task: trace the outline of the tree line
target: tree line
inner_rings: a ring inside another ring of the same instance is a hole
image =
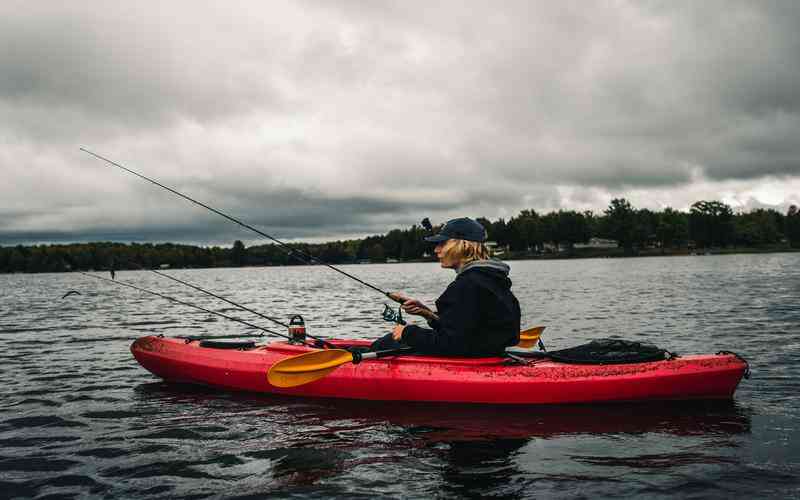
[[[699,249],[734,247],[755,248],[800,248],[800,209],[793,204],[785,215],[772,209],[758,209],[745,213],[735,213],[729,205],[718,201],[698,201],[686,212],[667,208],[661,211],[634,208],[625,198],[617,198],[601,213],[560,210],[541,215],[534,210],[522,210],[515,218],[492,220],[477,218],[487,230],[488,238],[512,257],[528,257],[550,252],[572,253],[577,245],[598,238],[613,240],[625,255],[632,255],[645,248],[676,249]],[[230,248],[216,246],[208,247],[175,244],[123,243],[106,242],[0,247],[0,272],[57,272],[73,270],[130,269],[167,267],[174,268],[305,264],[274,244],[247,247],[237,240]],[[431,258],[431,245],[424,242],[425,230],[418,225],[405,229],[394,229],[385,234],[356,239],[315,244],[302,243],[292,244],[293,248],[332,264],[367,262],[383,262],[388,259],[417,260]]]
[[[791,206],[785,215],[773,209],[758,209],[745,213],[735,213],[729,205],[718,201],[699,201],[693,204],[688,212],[667,208],[662,211],[635,208],[624,197],[612,200],[607,208],[600,214],[562,210],[541,215],[532,210],[525,210],[507,222],[502,219],[492,222],[485,219],[479,219],[489,230],[489,237],[501,245],[517,251],[532,251],[541,252],[548,248],[573,248],[575,244],[588,242],[592,237],[613,240],[629,254],[643,248],[695,248],[700,249],[734,247],[756,248],[783,244],[795,248],[800,247],[800,213],[797,206]]]

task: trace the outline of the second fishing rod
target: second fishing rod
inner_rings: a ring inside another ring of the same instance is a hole
[[[254,227],[206,204],[184,194],[155,180],[89,150],[81,146],[80,150],[94,157],[134,175],[166,190],[214,213],[224,218],[256,233],[274,242],[291,256],[307,264],[317,264],[322,265],[367,287],[382,294],[395,302],[402,303],[403,299],[398,295],[386,291],[351,274],[337,267],[327,263],[314,256],[301,251]]]
[[[251,328],[260,330],[266,333],[287,339],[291,343],[303,344],[312,347],[322,347],[323,343],[333,348],[337,347],[319,339],[315,339],[319,345],[308,342],[304,331],[299,335],[294,335],[290,327],[289,335],[283,334],[238,318],[205,308],[201,306],[160,293],[114,279],[105,278],[79,270],[78,273],[91,278],[103,281],[143,292],[166,299],[171,302],[186,306],[214,315],[249,326]],[[211,339],[253,337],[261,337],[265,334],[250,335],[240,334],[235,335],[219,336],[180,336],[177,338],[184,338],[188,342],[199,340],[199,341]]]
[[[148,271],[203,293],[267,320],[284,327],[288,329],[290,341],[298,341],[302,343],[306,337],[313,339],[320,345],[329,348],[336,348],[336,346],[325,340],[307,333],[303,317],[297,314],[293,316],[288,324],[275,318],[261,313],[253,309],[233,301],[227,298],[209,291],[203,288],[165,273],[153,269],[147,268],[131,261],[126,260],[125,263],[141,270]],[[275,332],[266,329],[270,334]]]

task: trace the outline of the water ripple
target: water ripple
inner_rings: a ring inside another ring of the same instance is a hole
[[[526,326],[547,325],[544,338],[548,348],[568,347],[603,335],[647,341],[683,354],[733,349],[750,360],[754,378],[741,384],[733,404],[579,406],[500,409],[466,406],[304,400],[234,393],[162,383],[140,368],[130,355],[129,344],[138,336],[157,333],[223,335],[247,333],[247,327],[73,274],[1,275],[0,332],[0,492],[9,497],[103,497],[212,498],[315,497],[323,498],[608,497],[743,498],[797,496],[800,456],[796,446],[800,416],[800,256],[799,254],[512,262],[512,277]],[[175,270],[174,275],[279,319],[302,313],[311,333],[322,337],[377,338],[391,327],[380,319],[384,299],[317,266],[288,268]],[[403,290],[431,304],[454,276],[432,264],[356,265],[347,270],[388,290]],[[228,314],[251,316],[147,272],[120,272],[117,278]],[[62,300],[56,291],[73,289],[83,294]],[[256,317],[254,323],[275,326]]]

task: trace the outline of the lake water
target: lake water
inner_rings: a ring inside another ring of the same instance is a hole
[[[145,335],[224,335],[250,332],[247,327],[148,295],[76,274],[0,275],[0,498],[26,497],[69,498],[371,497],[644,498],[800,498],[800,254],[753,255],[511,262],[515,292],[523,308],[523,326],[547,325],[544,338],[549,348],[564,348],[606,335],[651,342],[680,354],[736,351],[750,361],[754,377],[742,382],[732,404],[667,404],[506,408],[315,401],[221,392],[162,383],[136,364],[128,349],[133,339]],[[303,313],[311,334],[343,338],[377,338],[391,327],[380,319],[383,297],[322,267],[171,270],[175,276],[275,317]],[[454,275],[434,264],[350,265],[346,270],[387,290],[403,290],[432,303]],[[117,279],[247,319],[226,304],[148,272],[118,272]],[[81,292],[61,299],[69,289]]]

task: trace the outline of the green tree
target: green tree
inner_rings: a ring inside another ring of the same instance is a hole
[[[544,217],[550,221],[547,225],[551,227],[550,239],[557,247],[561,244],[565,244],[571,250],[575,243],[588,242],[591,236],[589,223],[582,212],[560,210]]]
[[[602,219],[596,215],[590,210],[583,211],[583,215],[587,225],[589,239],[596,236],[599,236],[601,232]]]
[[[346,245],[341,241],[328,243],[323,245],[322,250],[319,256],[320,260],[326,263],[337,264],[352,261],[352,256],[348,254]]]
[[[424,238],[427,232],[420,226],[414,225],[408,230],[403,232],[403,242],[400,257],[404,259],[420,259],[430,244],[424,241]]]
[[[508,224],[508,232],[510,233],[509,244],[512,250],[525,251],[540,248],[544,240],[543,227],[541,217],[533,210],[522,210],[518,216],[510,220]]]
[[[505,220],[501,218],[492,223],[488,229],[489,233],[489,239],[496,242],[500,246],[509,246],[511,237],[509,227]]]
[[[27,264],[27,250],[23,246],[19,245],[12,249],[9,258],[9,262],[8,267],[11,272],[22,272],[26,270]]]
[[[405,236],[401,230],[397,229],[393,229],[386,234],[381,245],[382,246],[384,255],[391,258],[399,258],[402,256]]]
[[[384,238],[382,235],[376,235],[372,236],[369,236],[361,240],[360,244],[358,248],[357,256],[358,260],[371,259],[370,252],[378,252],[373,247],[381,247],[381,259],[385,258],[385,253],[382,246]]]
[[[685,243],[688,239],[688,216],[684,213],[668,207],[658,215],[658,221],[656,227],[656,237],[663,251],[664,248],[673,248]]]
[[[367,255],[370,261],[375,262],[382,262],[386,260],[384,249],[382,245],[376,243],[370,247],[369,247]]]
[[[786,217],[784,220],[784,232],[787,239],[793,248],[800,248],[800,210],[795,204],[789,207]]]
[[[9,266],[9,260],[11,252],[10,249],[5,248],[0,245],[0,273],[5,273],[10,271]]]
[[[621,198],[611,199],[609,207],[604,211],[605,215],[605,225],[604,234],[610,238],[616,240],[619,246],[624,248],[627,253],[631,253],[635,242],[636,212],[628,200]]]
[[[231,260],[233,265],[239,267],[245,265],[247,261],[247,251],[242,241],[236,240],[233,245],[231,252]]]
[[[657,236],[656,232],[658,225],[658,214],[648,209],[641,209],[636,212],[634,219],[633,237],[635,244],[640,247],[653,246],[657,241]]]
[[[782,215],[774,210],[757,209],[748,213],[734,215],[735,239],[736,245],[753,246],[778,243],[782,237],[783,224]]]
[[[718,201],[698,201],[691,206],[689,217],[689,228],[690,238],[694,240],[699,247],[705,248],[713,246],[726,246],[732,243],[734,234],[733,217],[733,212],[730,206]]]

